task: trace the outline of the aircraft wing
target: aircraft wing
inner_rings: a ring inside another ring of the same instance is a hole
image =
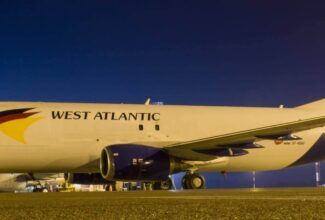
[[[247,130],[231,133],[200,139],[175,144],[171,145],[165,147],[171,155],[181,158],[189,160],[210,160],[216,157],[208,154],[214,149],[222,149],[229,148],[233,147],[238,149],[241,145],[244,149],[248,145],[253,143],[257,140],[264,139],[275,139],[280,138],[284,136],[291,135],[292,133],[306,130],[314,128],[321,127],[325,125],[325,116],[312,118],[294,121],[286,123],[273,125]]]

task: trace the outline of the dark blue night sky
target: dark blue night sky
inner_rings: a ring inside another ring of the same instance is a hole
[[[147,97],[169,104],[216,105],[273,106],[283,105],[294,106],[325,97],[325,22],[325,1],[155,1],[105,1],[101,0],[89,1],[82,0],[68,1],[18,1],[2,0],[0,6],[0,100],[27,101],[94,102],[117,103],[143,103]],[[257,173],[257,184],[263,186],[314,185],[313,165],[302,168],[293,168],[288,171]],[[225,181],[220,174],[208,174],[208,187],[223,187],[250,186],[250,172],[240,174],[230,174]],[[325,168],[323,163],[323,172],[325,177]]]

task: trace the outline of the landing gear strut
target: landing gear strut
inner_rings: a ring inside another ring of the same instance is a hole
[[[183,189],[203,189],[205,186],[205,181],[204,177],[197,173],[192,173],[194,174],[188,173],[182,178],[182,185]]]

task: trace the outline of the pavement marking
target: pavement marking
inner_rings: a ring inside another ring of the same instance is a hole
[[[215,200],[220,199],[227,200],[231,199],[240,200],[291,200],[310,201],[324,201],[325,203],[325,196],[315,197],[304,197],[306,196],[300,197],[262,197],[258,196],[254,197],[250,196],[160,196],[139,196],[141,197],[136,197],[136,199],[184,199],[199,200],[206,199]]]

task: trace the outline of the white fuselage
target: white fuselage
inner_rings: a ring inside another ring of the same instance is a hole
[[[115,144],[135,143],[159,148],[178,143],[208,137],[257,128],[274,124],[278,124],[320,115],[319,110],[308,111],[304,109],[258,108],[226,107],[173,106],[88,104],[42,103],[2,102],[0,106],[0,122],[1,122],[1,113],[13,109],[34,108],[28,112],[36,112],[28,119],[34,119],[25,123],[23,119],[19,118],[15,120],[8,119],[0,124],[0,172],[7,173],[18,173],[31,172],[35,173],[50,172],[99,172],[99,159],[101,151],[104,147]],[[248,149],[248,154],[242,156],[228,157],[217,157],[213,160],[207,161],[188,161],[196,166],[198,171],[250,171],[282,169],[291,165],[305,154],[316,142],[324,132],[324,128],[317,128],[296,133],[302,140],[286,141],[276,144],[274,140],[263,140],[256,142],[264,148]],[[140,131],[139,126],[144,128]]]

